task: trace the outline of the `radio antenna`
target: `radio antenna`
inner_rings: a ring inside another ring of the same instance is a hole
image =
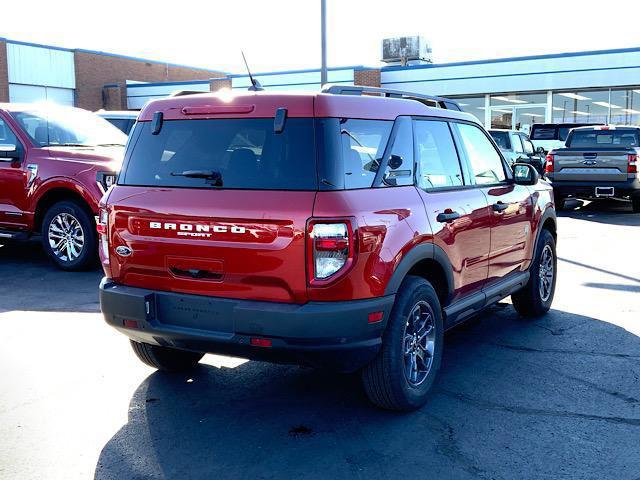
[[[245,56],[243,51],[241,50],[242,57],[250,79],[251,84],[253,84],[247,89],[250,91],[260,91],[264,90],[260,83],[255,79],[253,77],[250,70]]]

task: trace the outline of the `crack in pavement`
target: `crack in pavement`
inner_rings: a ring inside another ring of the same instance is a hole
[[[441,389],[434,393],[442,395],[489,410],[502,411],[518,414],[526,415],[556,417],[573,418],[588,420],[601,421],[617,424],[640,427],[640,418],[631,418],[604,416],[566,411],[559,411],[538,409],[526,407],[504,405],[489,401],[476,399],[466,394]]]
[[[511,350],[535,353],[550,353],[571,354],[602,357],[608,357],[628,359],[640,359],[640,355],[634,355],[618,353],[592,352],[576,350],[558,349],[540,349],[532,347],[514,345],[496,342],[485,342],[485,344],[494,346],[500,348]]]

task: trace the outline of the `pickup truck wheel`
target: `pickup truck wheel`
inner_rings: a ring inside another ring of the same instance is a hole
[[[97,241],[95,229],[95,222],[87,211],[74,201],[61,201],[49,208],[44,217],[42,227],[42,236],[43,248],[59,269],[70,271],[85,270],[97,264]]]
[[[380,407],[391,410],[406,411],[414,410],[425,404],[441,363],[443,343],[443,327],[441,306],[437,294],[429,282],[419,277],[408,276],[401,285],[384,334],[382,346],[376,358],[361,371],[364,388],[371,402]]]
[[[524,288],[511,296],[513,305],[517,312],[524,317],[537,317],[546,313],[550,308],[554,297],[557,275],[557,260],[555,242],[554,238],[548,230],[544,229],[541,234],[530,269],[530,277],[528,282]]]
[[[634,213],[640,213],[640,195],[635,195],[637,196],[632,197],[631,202],[632,200],[632,209]]]
[[[169,372],[178,372],[188,370],[194,368],[202,358],[204,354],[144,343],[138,342],[131,340],[130,342],[133,350],[137,357],[145,364],[156,369]]]

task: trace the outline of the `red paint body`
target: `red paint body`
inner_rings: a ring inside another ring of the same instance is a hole
[[[102,206],[108,211],[109,259],[101,252],[104,271],[115,283],[152,290],[169,291],[218,297],[296,303],[365,299],[383,296],[393,273],[406,255],[420,244],[434,244],[444,251],[453,269],[454,290],[449,297],[451,302],[474,293],[512,272],[526,270],[529,266],[542,213],[552,206],[551,190],[545,182],[531,187],[513,184],[497,188],[474,188],[428,193],[414,186],[327,191],[258,191],[115,186]],[[462,113],[430,108],[416,101],[387,98],[307,94],[301,95],[260,93],[242,95],[227,99],[211,95],[178,97],[152,102],[140,114],[139,121],[151,121],[155,112],[162,112],[165,120],[180,119],[273,117],[276,108],[287,107],[289,117],[396,119],[398,115],[439,116],[470,121],[471,117]],[[316,284],[308,281],[308,248],[307,225],[311,219],[348,219],[352,224],[356,246],[353,258],[344,269],[327,281]],[[180,222],[196,225],[242,228],[243,234],[221,233],[210,238],[178,237]],[[435,217],[450,209],[460,213],[461,217],[450,223],[439,223]],[[207,278],[190,278],[180,273],[191,269],[209,272]],[[177,224],[176,230],[150,229],[150,222]],[[131,256],[120,256],[114,252],[118,246],[130,247]],[[497,202],[510,204],[503,212],[494,212],[491,205]]]
[[[0,109],[0,118],[17,138],[21,145],[23,153],[20,161],[10,162],[0,162],[0,230],[15,231],[30,233],[37,230],[36,215],[42,200],[50,194],[79,197],[94,214],[98,212],[98,203],[105,192],[95,179],[98,172],[116,172],[120,167],[123,151],[121,147],[84,148],[66,147],[38,147],[9,113],[29,108],[10,104],[1,104]],[[33,179],[27,165],[37,165],[37,175]]]

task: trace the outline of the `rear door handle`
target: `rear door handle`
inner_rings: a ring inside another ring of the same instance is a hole
[[[457,212],[448,210],[448,211],[440,213],[437,215],[436,220],[441,223],[447,223],[455,220],[459,218],[460,218],[460,214]]]
[[[505,210],[509,207],[509,204],[508,203],[504,203],[500,201],[494,204],[493,205],[493,210],[496,212],[501,212]]]

